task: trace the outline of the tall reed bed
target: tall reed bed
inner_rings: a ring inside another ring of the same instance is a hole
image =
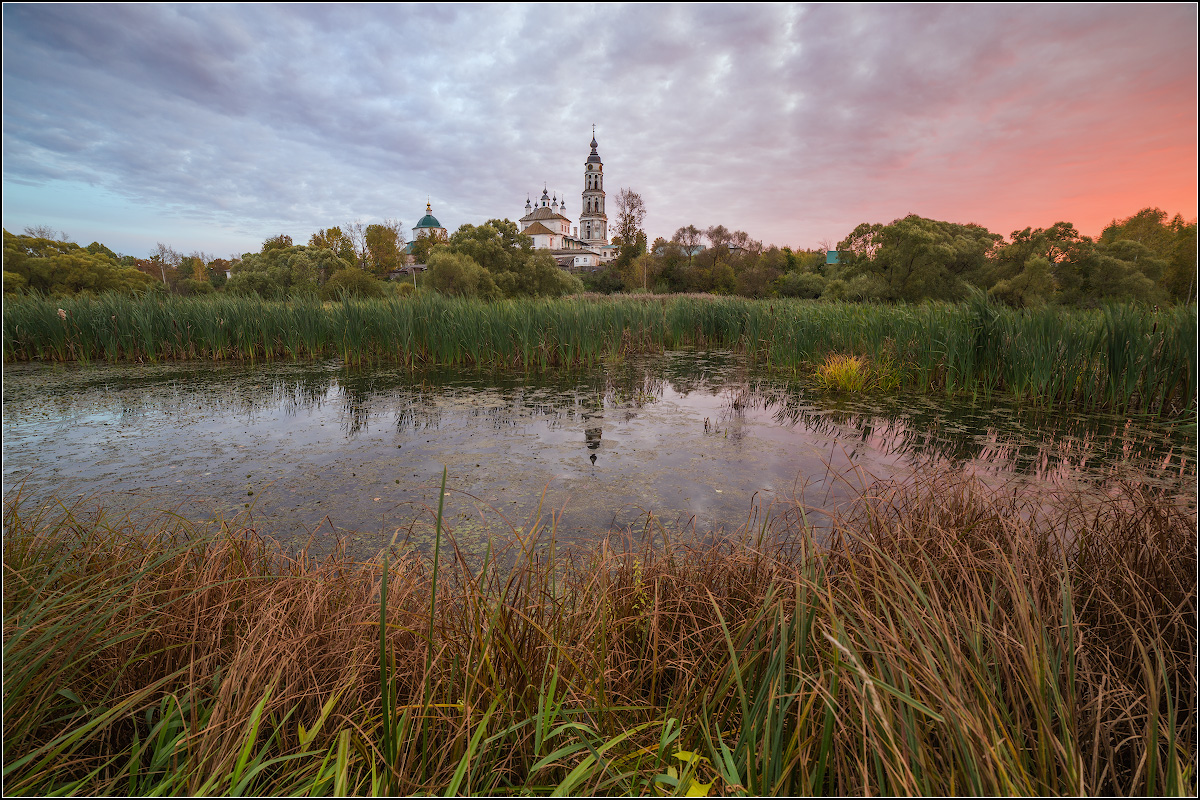
[[[860,795],[869,794],[1194,794],[1196,746],[1196,519],[1161,495],[1135,485],[1028,495],[989,488],[957,473],[937,472],[902,483],[877,483],[817,541],[801,504],[776,509],[776,521],[727,540],[671,539],[653,530],[600,539],[589,552],[554,552],[552,527],[539,522],[490,548],[481,563],[460,556],[453,530],[436,514],[437,548],[432,560],[394,551],[357,564],[338,551],[324,560],[285,554],[261,533],[232,523],[202,530],[176,517],[107,519],[99,512],[6,505],[4,560],[4,780],[8,794],[656,794]]]
[[[414,297],[321,304],[309,298],[280,303],[226,296],[196,299],[110,296],[71,299],[23,298],[7,301],[4,311],[4,360],[31,360],[292,359],[338,356],[351,365],[378,363],[509,368],[536,370],[588,367],[615,355],[687,347],[741,350],[771,368],[811,373],[829,356],[859,356],[884,367],[900,387],[948,393],[1009,393],[1028,403],[1176,415],[1196,413],[1196,311],[1191,305],[1158,310],[1114,305],[1097,310],[1042,309],[1018,311],[993,306],[980,297],[961,305],[879,306],[710,297],[520,300],[486,303],[424,294]]]

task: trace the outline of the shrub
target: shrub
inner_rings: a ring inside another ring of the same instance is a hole
[[[320,296],[322,300],[338,300],[346,297],[367,298],[382,298],[385,294],[385,288],[381,282],[363,270],[351,267],[339,270],[333,274],[321,289]]]
[[[826,288],[826,281],[824,277],[818,274],[812,273],[791,272],[780,277],[776,284],[777,290],[782,296],[809,299],[815,299],[821,297]]]
[[[501,294],[491,274],[468,255],[437,249],[430,255],[427,274],[427,280],[432,288],[443,294],[457,296],[490,299],[498,298]]]

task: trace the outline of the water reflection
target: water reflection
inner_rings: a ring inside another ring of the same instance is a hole
[[[570,509],[561,524],[579,533],[629,523],[651,509],[684,525],[737,527],[745,522],[753,500],[783,499],[802,481],[814,487],[818,503],[835,503],[848,492],[825,478],[830,472],[858,466],[880,477],[924,463],[951,464],[989,475],[1021,474],[1038,481],[1104,480],[1133,473],[1195,497],[1196,426],[1099,414],[1055,414],[999,403],[977,403],[935,396],[847,397],[822,393],[802,381],[758,373],[734,354],[677,352],[578,374],[535,376],[444,370],[415,373],[404,369],[345,370],[340,363],[255,365],[197,364],[92,366],[18,365],[7,367],[4,384],[5,493],[26,479],[36,493],[103,492],[156,500],[169,493],[221,513],[250,509],[279,525],[310,529],[326,517],[347,528],[389,525],[431,497],[430,483],[447,465],[452,489],[505,508],[514,519],[559,502]]]

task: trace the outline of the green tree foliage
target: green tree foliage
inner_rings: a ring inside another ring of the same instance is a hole
[[[689,269],[691,268],[694,258],[703,248],[703,240],[704,232],[692,225],[676,229],[671,241],[678,245],[679,249],[687,259]]]
[[[465,224],[449,238],[447,247],[450,252],[465,255],[488,272],[501,294],[506,297],[537,296],[556,296],[583,291],[581,281],[560,268],[548,252],[535,250],[530,239],[520,234],[515,223],[509,220],[492,219],[479,226]],[[428,263],[432,271],[433,261]],[[433,252],[432,259],[440,249]]]
[[[1170,296],[1157,284],[1167,266],[1165,261],[1156,258],[1147,246],[1131,240],[1118,240],[1109,245],[1098,245],[1084,258],[1074,265],[1082,277],[1079,296],[1074,301],[1079,304],[1096,305],[1105,300],[1132,301],[1147,303],[1167,302]]]
[[[1131,241],[1143,245],[1162,265],[1161,272],[1156,281],[1174,300],[1185,302],[1194,299],[1197,282],[1196,220],[1188,223],[1178,214],[1168,220],[1167,213],[1159,208],[1146,208],[1126,219],[1113,221],[1100,235],[1098,244],[1110,247],[1122,241]]]
[[[231,270],[233,265],[230,260],[217,258],[212,260],[208,265],[210,283],[216,289],[221,289],[226,283],[228,278],[227,271]]]
[[[246,253],[232,268],[233,274],[226,284],[225,290],[232,293],[246,295],[256,294],[265,299],[281,299],[298,295],[316,293],[320,274],[330,275],[352,266],[328,249],[302,245],[282,248],[271,247],[258,254]]]
[[[261,251],[265,253],[269,251],[289,248],[293,246],[292,238],[286,234],[279,234],[264,241]]]
[[[415,264],[427,264],[429,256],[438,245],[444,244],[448,241],[448,237],[441,230],[436,231],[432,231],[426,235],[418,237],[413,240],[410,254]]]
[[[25,235],[13,235],[5,229],[4,234],[4,253],[5,291],[33,291],[46,294],[75,294],[81,292],[100,293],[110,291],[133,293],[146,291],[154,284],[154,280],[140,271],[123,266],[107,248],[91,252],[74,243],[53,240]],[[16,276],[10,281],[9,274]]]
[[[206,280],[202,281],[191,278],[184,278],[179,281],[175,287],[176,293],[185,296],[192,296],[210,294],[216,290],[211,283]]]
[[[1056,283],[1053,276],[1053,266],[1049,260],[1043,256],[1038,255],[1026,260],[1020,272],[1010,278],[1002,279],[989,289],[989,294],[996,299],[1008,305],[1019,308],[1024,307],[1034,307],[1045,304],[1055,293]]]
[[[354,244],[339,226],[331,226],[330,228],[322,229],[310,236],[309,246],[332,250],[339,258],[350,264],[355,264],[357,260]]]
[[[729,251],[729,246],[732,240],[732,233],[724,226],[719,224],[705,228],[704,235],[710,245],[702,257],[710,268],[717,268],[723,259],[727,258]]]
[[[799,271],[794,271],[787,273],[779,278],[776,285],[778,293],[783,296],[811,299],[819,298],[825,290],[827,281],[822,275]]]
[[[21,274],[4,270],[3,273],[3,291],[5,294],[12,293],[20,293],[26,290],[28,286],[28,280]]]
[[[601,269],[586,274],[580,278],[585,290],[605,294],[612,294],[621,291],[625,288],[625,284],[619,272],[611,264]]]
[[[115,262],[120,262],[121,256],[102,244],[94,241],[86,248],[88,252],[94,255],[102,255],[106,256]]]
[[[340,300],[348,297],[365,298],[379,298],[385,295],[384,283],[366,271],[353,267],[349,267],[335,272],[321,288],[320,294],[321,300]]]
[[[979,282],[995,298],[1016,307],[1036,306],[1048,302],[1072,305],[1094,306],[1108,300],[1152,303],[1167,302],[1170,297],[1161,283],[1171,264],[1141,242],[1111,235],[1096,242],[1080,234],[1070,223],[1060,222],[1046,229],[1026,229],[1012,233],[1011,242],[996,249],[988,266],[979,272],[985,277]]]
[[[388,220],[381,224],[372,224],[367,226],[364,233],[364,239],[367,256],[367,265],[371,271],[377,275],[385,275],[402,267],[402,250],[405,244],[399,221]]]
[[[859,226],[837,249],[851,254],[844,271],[853,292],[854,279],[861,277],[875,279],[861,282],[865,299],[873,299],[869,295],[878,294],[878,299],[914,302],[923,299],[958,301],[966,296],[969,286],[986,265],[989,254],[1002,237],[974,224],[965,225],[928,219],[912,215],[886,225]]]
[[[643,199],[638,193],[628,188],[622,188],[616,195],[614,207],[616,211],[613,244],[618,245],[618,255],[616,262],[617,269],[624,272],[636,258],[647,251],[647,238],[643,228],[646,209]]]
[[[1036,306],[1046,302],[1057,302],[1066,297],[1073,301],[1079,300],[1082,280],[1078,265],[1092,253],[1092,243],[1069,223],[1059,222],[1048,228],[1016,230],[1010,236],[1011,242],[995,248],[988,263],[980,272],[979,287],[986,287],[993,297],[1015,307]]]
[[[445,295],[492,299],[499,298],[501,294],[490,272],[474,260],[471,256],[445,248],[438,248],[430,254],[426,276],[426,285]]]

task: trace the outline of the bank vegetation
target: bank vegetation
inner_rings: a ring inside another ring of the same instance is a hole
[[[493,542],[482,559],[460,555],[453,531],[433,509],[426,524],[437,531],[434,555],[419,555],[398,544],[371,561],[287,551],[240,520],[197,527],[172,514],[111,517],[86,504],[40,507],[9,497],[4,511],[4,780],[8,795],[563,794],[860,795],[1194,795],[1196,752],[1196,522],[1194,510],[1134,481],[1108,487],[1012,492],[950,471],[864,486],[857,504],[830,518],[797,502],[731,537],[668,536],[654,524],[601,538],[591,550],[556,551],[552,518]]]
[[[882,305],[688,296],[534,298],[488,301],[422,292],[411,296],[323,303],[313,295],[284,302],[224,295],[200,298],[106,295],[57,299],[34,296],[9,299],[4,308],[4,361],[148,362],[168,359],[257,360],[340,358],[348,365],[385,364],[528,370],[587,368],[626,355],[682,348],[726,349],[743,352],[768,369],[815,375],[830,358],[857,357],[881,378],[871,386],[985,396],[1001,391],[1023,402],[1050,407],[1100,408],[1170,416],[1195,414],[1197,336],[1195,306],[1148,307],[1126,304],[1079,311],[1053,305],[1019,310],[995,304],[981,294],[959,304]]]

